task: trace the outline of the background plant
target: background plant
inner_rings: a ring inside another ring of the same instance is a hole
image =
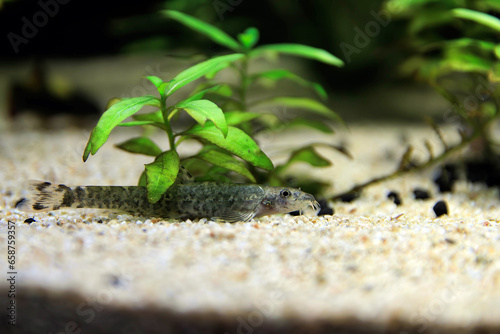
[[[500,14],[500,3],[496,1],[488,1],[466,2],[458,0],[442,1],[423,1],[407,0],[397,2],[400,7],[398,18],[407,21],[407,43],[406,47],[410,54],[400,67],[402,75],[413,75],[415,79],[428,83],[452,104],[456,113],[461,117],[463,124],[484,133],[484,125],[489,122],[498,115],[499,95],[495,85],[500,81],[500,19],[485,12]],[[387,1],[386,6],[390,8],[395,1]],[[469,3],[469,8],[460,8]]]
[[[318,84],[307,81],[287,70],[279,69],[251,74],[248,70],[248,61],[267,53],[284,53],[314,59],[338,66],[342,66],[342,61],[323,50],[296,44],[277,44],[255,48],[259,35],[258,29],[250,28],[238,36],[238,42],[221,30],[187,15],[174,11],[166,11],[162,13],[202,33],[238,53],[217,57],[198,64],[180,73],[169,82],[155,76],[146,77],[157,87],[159,98],[151,95],[113,100],[92,131],[82,159],[87,160],[90,154],[95,154],[107,140],[112,130],[117,126],[152,126],[165,131],[169,141],[169,149],[163,150],[147,136],[136,137],[117,145],[121,149],[133,153],[144,154],[155,157],[154,162],[146,165],[138,183],[147,187],[149,200],[154,203],[178,179],[182,164],[188,168],[201,165],[193,160],[207,162],[198,180],[228,181],[227,172],[235,172],[256,183],[256,175],[274,184],[284,183],[279,174],[295,161],[305,161],[314,166],[325,166],[331,163],[319,155],[311,145],[293,151],[289,160],[273,172],[273,165],[269,158],[263,153],[252,138],[261,129],[273,130],[272,114],[250,113],[247,98],[248,87],[263,78],[273,81],[288,79],[312,88],[322,97],[327,97],[324,89]],[[286,97],[275,97],[254,103],[299,107],[333,120],[340,120],[339,116],[323,104],[308,98]],[[171,105],[166,101],[176,90],[202,77],[207,77],[207,81],[198,86],[188,98]],[[240,81],[235,94],[230,85],[215,81],[215,74],[228,66],[240,73]],[[179,112],[184,110],[197,122],[186,131],[176,132],[171,127]],[[179,145],[190,138],[203,143],[201,150],[195,155],[181,158],[178,152]],[[324,132],[332,131],[321,122],[294,118],[290,125],[306,125]],[[158,110],[143,114],[136,113],[146,106],[151,106]],[[208,99],[203,99],[204,95],[217,97],[223,109]],[[258,173],[257,168],[264,170],[267,174]],[[127,121],[130,116],[133,120]]]
[[[355,186],[346,193],[359,191],[365,187],[400,175],[407,172],[423,169],[444,161],[453,154],[469,147],[475,159],[485,162],[484,174],[494,173],[495,185],[500,185],[500,162],[498,156],[498,145],[492,135],[491,126],[498,118],[500,105],[500,91],[497,86],[500,81],[500,19],[491,14],[500,15],[500,5],[498,1],[485,1],[469,2],[458,0],[439,1],[425,0],[390,0],[385,2],[385,9],[398,13],[395,19],[405,22],[406,34],[401,42],[406,50],[407,57],[399,66],[400,73],[405,76],[411,76],[417,80],[429,84],[453,106],[439,121],[456,123],[462,141],[453,145],[448,144],[441,135],[435,120],[426,119],[437,133],[443,147],[442,152],[436,156],[429,142],[425,142],[428,152],[428,160],[418,163],[413,160],[413,150],[411,146],[404,152],[396,171]],[[447,169],[443,167],[443,173],[449,173]],[[345,193],[334,196],[339,199]],[[396,5],[398,10],[392,11]]]

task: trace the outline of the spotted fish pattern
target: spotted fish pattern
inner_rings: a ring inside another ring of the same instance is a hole
[[[298,189],[245,184],[196,183],[196,182],[174,185],[155,203],[150,203],[147,198],[147,188],[139,186],[79,186],[71,187],[61,184],[53,184],[49,182],[31,181],[29,188],[29,196],[18,203],[17,208],[22,211],[39,212],[57,210],[68,208],[88,208],[105,209],[154,217],[181,219],[209,218],[214,220],[230,222],[247,221],[255,217],[301,210],[311,207],[318,212],[320,206],[313,196]]]

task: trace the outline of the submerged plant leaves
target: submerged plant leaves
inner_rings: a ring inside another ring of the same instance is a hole
[[[195,65],[185,70],[180,73],[166,86],[165,91],[165,95],[168,96],[170,95],[180,88],[214,70],[214,69],[221,70],[226,67],[229,66],[230,62],[234,61],[241,58],[244,54],[231,54],[210,59]]]
[[[83,159],[85,162],[90,154],[94,155],[107,140],[112,129],[146,105],[160,107],[160,101],[154,96],[147,95],[147,96],[128,98],[120,101],[114,104],[107,110],[103,113],[96,126],[92,131],[84,151]]]
[[[224,115],[223,111],[214,103],[208,100],[197,100],[193,101],[183,102],[175,106],[182,109],[183,109],[194,119],[201,125],[203,126],[207,120],[211,120],[224,136],[227,136],[228,129]]]
[[[344,66],[344,62],[330,53],[325,50],[305,45],[297,44],[287,44],[284,43],[280,44],[271,44],[258,47],[249,53],[251,57],[255,57],[260,55],[264,52],[274,52],[308,58],[329,64],[335,66],[340,67]]]
[[[248,178],[252,182],[256,182],[255,177],[251,173],[246,167],[244,163],[232,156],[223,152],[213,150],[203,151],[196,155],[195,157],[210,163],[211,164],[233,171]]]
[[[145,170],[147,186],[148,201],[155,204],[175,181],[180,167],[180,160],[177,152],[170,150],[157,156],[154,162],[145,165]]]
[[[222,30],[216,27],[189,15],[173,10],[164,10],[162,14],[177,21],[194,30],[208,37],[215,42],[232,50],[237,52],[241,50],[241,46],[237,41]]]
[[[131,153],[142,154],[150,156],[157,156],[163,152],[150,138],[146,137],[136,137],[116,145],[119,148],[126,151]]]
[[[244,132],[238,128],[231,126],[228,127],[228,132],[226,137],[216,128],[207,124],[205,127],[194,127],[183,133],[186,135],[202,138],[216,145],[249,162],[255,166],[269,171],[273,169],[273,165],[270,159],[260,149],[253,139]]]

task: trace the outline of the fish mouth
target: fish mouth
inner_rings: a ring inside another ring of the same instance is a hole
[[[309,194],[306,194],[300,198],[302,201],[307,202],[307,206],[306,204],[302,209],[299,210],[301,214],[307,209],[311,208],[314,212],[316,214],[318,214],[321,208],[320,204],[319,203],[313,196]]]
[[[321,206],[318,201],[315,200],[309,203],[309,204],[313,210],[314,210],[316,214],[320,211],[321,207]]]

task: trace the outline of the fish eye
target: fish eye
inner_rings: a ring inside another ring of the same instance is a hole
[[[280,196],[283,198],[289,197],[291,194],[291,192],[287,189],[285,189],[280,192]]]

